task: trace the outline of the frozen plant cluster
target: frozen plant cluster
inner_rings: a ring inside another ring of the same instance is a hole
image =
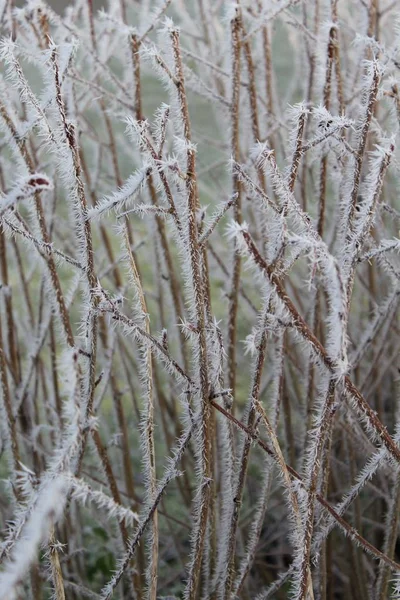
[[[398,3],[388,0],[111,0],[99,12],[93,0],[74,0],[58,14],[45,2],[29,0],[18,9],[12,0],[0,0],[0,600],[83,599],[284,600],[382,599],[400,597],[399,509],[400,505],[399,221],[400,33]]]

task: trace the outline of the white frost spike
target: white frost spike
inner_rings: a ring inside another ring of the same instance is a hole
[[[226,4],[225,13],[223,19],[226,23],[229,23],[236,18],[240,9],[240,5],[236,2],[231,2]]]
[[[269,156],[273,154],[273,150],[270,149],[267,143],[257,142],[254,147],[250,151],[250,157],[252,161],[254,161],[256,167],[262,169],[265,167],[266,161]]]
[[[174,31],[179,30],[175,25],[173,21],[170,17],[165,17],[163,25],[163,27],[158,31],[163,32],[170,33]]]
[[[107,518],[116,517],[119,522],[124,522],[126,525],[131,526],[140,519],[136,513],[120,504],[116,503],[113,499],[100,490],[95,490],[91,487],[82,479],[78,479],[70,474],[68,478],[73,490],[73,497],[85,506],[88,501],[94,504],[99,508],[104,508],[107,512]]]
[[[250,356],[254,356],[257,350],[257,345],[256,343],[258,331],[257,328],[253,328],[251,334],[247,335],[244,341],[242,342],[245,348],[244,353],[246,355],[250,354]]]
[[[226,237],[230,240],[234,240],[237,245],[237,250],[243,254],[247,253],[247,246],[242,234],[244,232],[248,232],[248,225],[245,221],[240,224],[236,221],[231,221],[227,226],[225,232]]]
[[[197,151],[197,146],[190,141],[187,140],[178,136],[174,136],[174,146],[178,155],[184,157],[182,156],[186,156],[187,152],[192,152],[196,153]]]
[[[88,219],[92,219],[100,216],[116,208],[122,208],[125,204],[131,200],[140,192],[150,173],[150,167],[145,164],[142,168],[131,175],[122,187],[111,195],[104,198],[93,208],[88,211]]]
[[[21,179],[9,193],[0,200],[0,217],[9,209],[14,206],[17,202],[25,199],[40,191],[54,189],[51,181],[46,174],[39,173],[35,173]]]
[[[347,128],[353,125],[353,121],[348,118],[344,116],[340,116],[332,115],[324,106],[320,105],[320,106],[313,108],[312,112],[313,118],[317,123],[318,128],[320,131],[326,131],[330,129],[343,128]]]
[[[47,540],[52,527],[60,517],[63,511],[66,498],[66,485],[64,477],[60,476],[42,487],[31,513],[23,528],[20,536],[14,547],[10,560],[4,566],[0,578],[1,597],[7,600],[13,600],[19,598],[18,587],[26,576],[31,565],[35,562],[40,544]]]

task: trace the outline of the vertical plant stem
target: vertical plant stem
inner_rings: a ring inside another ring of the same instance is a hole
[[[235,15],[230,22],[231,44],[231,98],[230,102],[231,120],[231,139],[230,141],[232,158],[239,163],[240,157],[239,124],[240,89],[241,73],[241,65],[240,61],[241,49],[240,33],[241,31],[241,18],[240,7],[235,7]],[[235,397],[236,383],[236,353],[238,301],[240,282],[241,262],[241,258],[237,248],[234,247],[233,266],[230,285],[229,298],[228,337],[228,384],[232,392],[233,397]],[[242,186],[239,178],[235,172],[233,172],[232,179],[232,192],[237,198],[234,207],[234,218],[237,223],[242,223],[242,199],[241,201]]]
[[[154,499],[156,492],[156,470],[154,436],[154,409],[153,386],[153,370],[151,349],[148,345],[143,348],[145,366],[146,388],[145,398],[146,408],[145,432],[144,433],[147,459],[149,470],[148,476],[149,482],[148,490],[150,498]],[[158,546],[159,542],[158,523],[158,516],[157,509],[153,511],[152,519],[151,542],[151,555],[148,588],[150,600],[156,600],[157,593],[158,561]],[[146,333],[150,335],[149,315],[145,298],[139,274],[132,251],[127,229],[125,227],[124,232],[126,249],[128,257],[131,274],[137,291]]]

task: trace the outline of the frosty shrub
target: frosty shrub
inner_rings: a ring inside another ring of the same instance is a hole
[[[90,0],[74,0],[60,17],[49,5],[34,0],[17,9],[12,0],[0,1],[0,61],[0,320],[1,492],[0,599],[88,599],[280,600],[386,599],[400,597],[400,555],[398,521],[400,505],[399,262],[399,218],[400,28],[396,24],[398,3],[387,0],[243,0],[236,4],[219,0],[113,0],[99,13]]]

